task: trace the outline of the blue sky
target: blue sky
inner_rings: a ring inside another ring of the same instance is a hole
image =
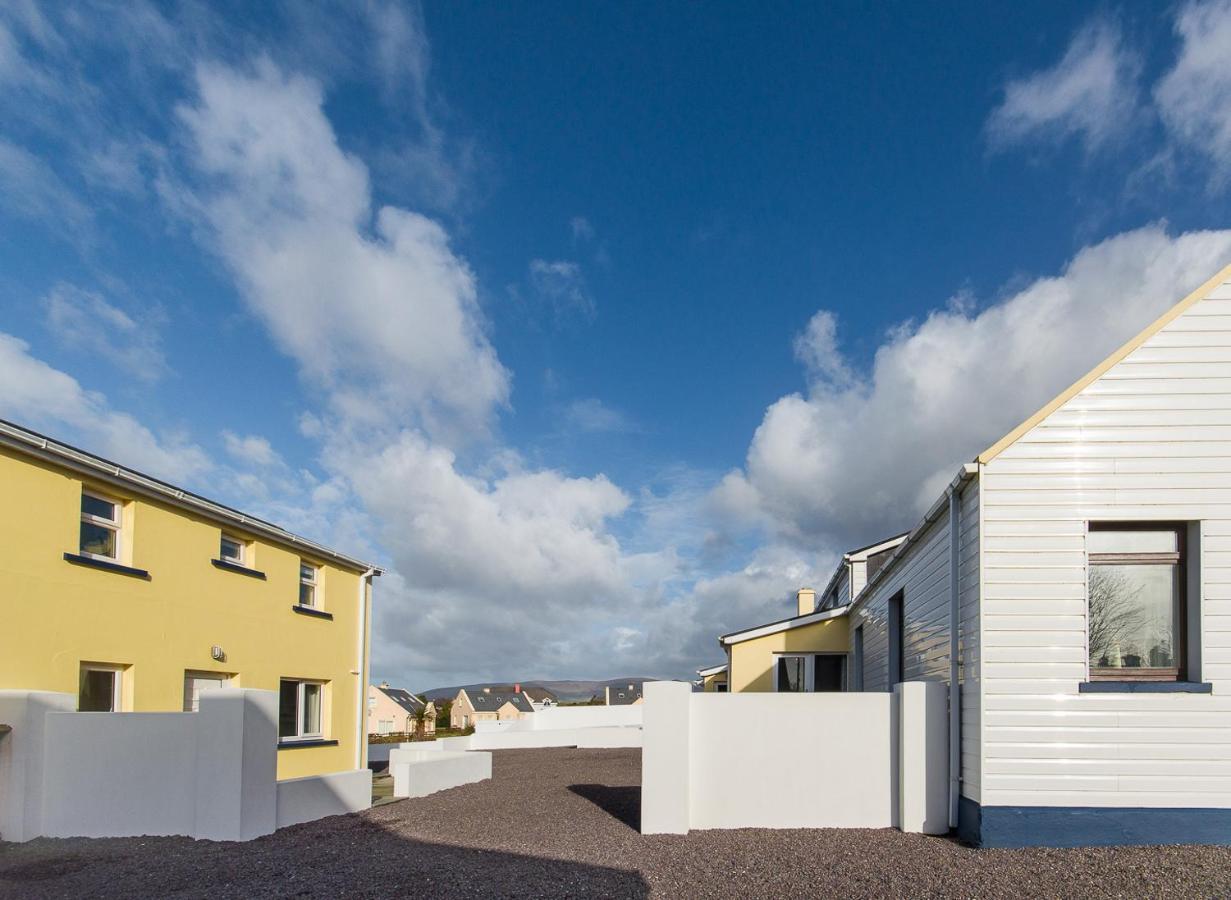
[[[1231,145],[1231,3],[966,5],[939,12],[919,4],[792,6],[403,4],[373,1],[349,4],[46,4],[7,2],[0,18],[0,415],[160,475],[389,566],[377,598],[373,673],[415,689],[486,678],[682,675],[717,658],[717,633],[787,615],[794,587],[823,584],[842,550],[913,525],[955,469],[1231,258],[1227,216]]]

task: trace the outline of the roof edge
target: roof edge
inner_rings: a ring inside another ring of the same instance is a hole
[[[975,458],[975,463],[986,464],[994,459],[1031,429],[1119,362],[1164,327],[1231,278],[1231,265],[1227,265],[1195,290],[1172,306],[1153,322],[1049,402],[994,443]]]
[[[346,555],[268,522],[153,477],[7,421],[0,418],[0,446],[7,446],[18,452],[131,490],[144,496],[188,511],[219,524],[230,525],[253,533],[284,546],[294,547],[363,573],[384,574],[382,569],[370,563]]]
[[[848,604],[825,611],[809,613],[802,616],[796,616],[726,634],[719,637],[719,642],[722,647],[782,631],[830,620],[845,615],[848,610]]]

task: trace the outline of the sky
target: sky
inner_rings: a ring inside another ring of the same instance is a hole
[[[718,634],[792,615],[795,588],[824,586],[843,551],[913,527],[955,471],[1231,259],[1231,0],[1149,4],[742,4],[239,3],[0,2],[0,416],[204,494],[387,568],[375,591],[372,676],[415,690],[473,681],[689,675],[721,659]]]

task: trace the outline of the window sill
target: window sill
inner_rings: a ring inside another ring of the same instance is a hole
[[[323,739],[307,739],[303,740],[286,739],[278,741],[278,750],[283,750],[316,747],[338,746],[339,740]]]
[[[212,565],[222,570],[244,575],[262,580],[266,580],[265,573],[242,565],[219,559],[211,559]]]
[[[291,607],[294,612],[305,615],[330,620],[334,618],[332,614],[324,611],[301,605],[296,604]]]
[[[63,556],[65,561],[75,564],[146,580],[150,580],[150,576],[147,570],[132,567],[117,563],[99,559],[93,557],[65,552]]]
[[[1191,693],[1208,694],[1212,693],[1212,684],[1208,682],[1162,682],[1140,681],[1095,681],[1079,683],[1079,693]]]

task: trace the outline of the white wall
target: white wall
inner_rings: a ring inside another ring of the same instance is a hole
[[[627,706],[599,706],[555,707],[534,713],[526,719],[534,730],[547,730],[563,728],[579,728],[625,726],[638,726],[642,724],[643,714],[641,704]]]
[[[490,779],[492,768],[491,752],[453,752],[446,750],[431,751],[404,747],[393,750],[390,756],[390,771],[394,780],[394,797],[419,797],[455,787]]]
[[[366,768],[322,775],[283,780],[276,783],[276,827],[281,828],[334,815],[361,811],[371,806],[372,792],[372,772]]]
[[[983,777],[981,798],[984,805],[1170,807],[1231,807],[1231,514],[1231,284],[1187,310],[983,468],[984,591],[982,605]],[[1213,683],[1213,694],[1079,694],[1077,685],[1087,678],[1085,533],[1088,521],[1147,520],[1201,523],[1200,596],[1189,596],[1190,609],[1200,609],[1203,630],[1199,679]]]
[[[898,822],[901,808],[909,811],[912,825],[947,832],[947,732],[944,701],[936,702],[938,686],[909,685],[901,698],[891,693],[747,694],[692,693],[686,684],[656,682],[646,684],[642,792],[642,832],[647,833],[681,833],[693,828],[746,828],[890,827]],[[905,788],[915,793],[903,807],[899,798],[901,772],[897,763],[899,735],[913,762]],[[939,796],[942,824],[935,822],[935,805]],[[898,720],[902,708],[910,714]]]
[[[75,699],[72,695],[0,691],[0,719],[14,728],[0,743],[0,832],[5,840],[27,840],[36,837],[179,835],[220,840],[248,840],[276,829],[283,800],[277,778],[277,695],[268,691],[220,689],[202,692],[198,713],[74,713]],[[364,771],[303,779],[287,789],[287,820],[339,813],[370,806],[370,772]],[[360,790],[355,780],[366,779],[367,793]]]

